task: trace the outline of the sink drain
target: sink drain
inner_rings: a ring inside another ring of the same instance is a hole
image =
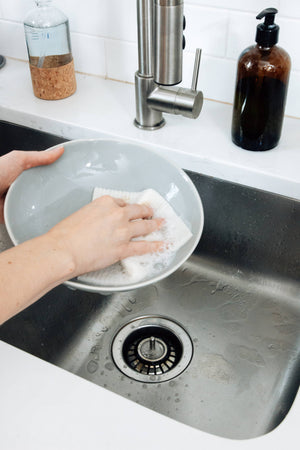
[[[116,365],[124,374],[138,381],[153,383],[165,381],[169,380],[177,376],[185,370],[191,360],[193,349],[191,340],[185,330],[178,324],[168,319],[155,316],[150,316],[137,319],[124,326],[117,334],[114,339],[112,346],[112,355]]]
[[[159,326],[145,326],[140,328],[128,336],[123,346],[123,358],[127,365],[137,372],[148,375],[160,375],[169,371],[178,363],[182,355],[182,347],[178,338],[166,328]]]

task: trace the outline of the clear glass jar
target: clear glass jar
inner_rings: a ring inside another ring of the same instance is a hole
[[[74,63],[72,55],[68,18],[58,9],[52,6],[52,0],[36,0],[37,7],[29,12],[24,21],[25,34],[34,94],[39,98],[51,100],[60,99],[70,96],[76,91],[76,83],[74,67]]]

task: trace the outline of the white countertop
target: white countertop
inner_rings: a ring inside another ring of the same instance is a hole
[[[107,136],[108,135],[153,146],[183,168],[293,197],[300,198],[300,119],[285,118],[280,145],[273,150],[262,152],[252,152],[241,149],[233,144],[230,135],[232,106],[225,104],[205,100],[202,112],[197,120],[186,119],[180,116],[165,115],[167,124],[161,129],[152,132],[137,129],[133,124],[135,113],[134,87],[130,84],[121,83],[85,75],[77,75],[78,90],[72,97],[59,101],[44,101],[33,97],[28,65],[23,62],[8,59],[7,64],[0,72],[0,118],[17,123],[44,130],[72,139]]]
[[[51,132],[71,139],[106,136],[117,137],[153,146],[184,168],[300,199],[300,128],[298,119],[286,118],[280,145],[271,151],[260,153],[247,152],[233,145],[230,139],[231,106],[205,100],[201,116],[195,121],[176,116],[166,116],[167,125],[160,130],[149,132],[136,129],[132,124],[134,117],[134,86],[77,74],[78,90],[74,96],[58,102],[46,102],[33,97],[28,67],[25,63],[8,59],[7,64],[0,72],[0,119],[6,120]],[[298,427],[300,414],[300,399],[299,394],[285,420],[272,432],[259,438],[243,441],[236,441],[220,438],[183,425],[126,399],[0,341],[0,393],[1,405],[0,412],[1,448],[12,450],[55,450],[97,449],[128,450],[138,445],[145,449],[170,448],[175,450],[185,448],[260,450],[281,450],[288,445],[291,450],[299,447]]]

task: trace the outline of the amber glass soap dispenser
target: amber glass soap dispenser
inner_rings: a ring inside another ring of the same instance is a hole
[[[256,38],[257,45],[252,46],[243,51],[238,62],[236,86],[233,110],[232,125],[232,139],[235,144],[247,150],[262,151],[274,148],[278,143],[280,138],[284,114],[291,62],[288,53],[276,45],[278,41],[279,27],[274,21],[275,15],[278,11],[274,8],[266,8],[255,18],[264,19],[264,23],[260,23],[257,27]]]

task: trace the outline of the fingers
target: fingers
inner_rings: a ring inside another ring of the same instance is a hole
[[[121,207],[125,207],[126,206],[126,202],[122,199],[120,198],[114,198],[114,202],[118,204],[117,205]]]
[[[119,198],[115,198],[109,195],[105,195],[98,197],[93,200],[92,203],[99,206],[101,208],[104,206],[109,209],[114,209],[123,208],[126,206],[126,202],[123,199]]]
[[[124,213],[126,217],[129,221],[140,219],[146,219],[152,217],[153,213],[153,209],[151,207],[144,204],[130,204],[126,203],[123,199],[113,197],[109,195],[104,195],[97,198],[93,201],[102,205],[102,202],[106,202],[108,206],[116,205],[116,204],[120,207],[124,208]]]
[[[115,198],[108,195],[104,195],[94,200],[94,202],[99,204],[99,206],[105,202],[108,207],[119,208],[123,210],[121,216],[118,216],[118,220],[125,220],[127,232],[127,236],[131,239],[140,236],[144,236],[151,233],[156,230],[160,228],[164,222],[164,219],[161,218],[149,219],[153,214],[152,208],[146,205],[132,204],[127,204],[123,199],[119,198]]]
[[[147,220],[137,220],[129,224],[129,230],[132,237],[132,238],[140,236],[144,236],[153,232],[159,229],[163,225],[164,221],[163,219],[149,219]]]
[[[131,241],[128,245],[126,251],[126,255],[123,256],[123,258],[131,256],[140,256],[149,253],[156,253],[162,251],[166,248],[166,244],[164,242],[160,241]]]
[[[60,146],[48,151],[24,151],[20,152],[20,156],[22,159],[23,170],[26,170],[30,168],[42,165],[48,165],[54,162],[61,157],[64,152],[64,147]]]
[[[127,212],[129,220],[133,220],[140,219],[149,218],[153,216],[153,209],[145,204],[128,204],[126,207]]]

